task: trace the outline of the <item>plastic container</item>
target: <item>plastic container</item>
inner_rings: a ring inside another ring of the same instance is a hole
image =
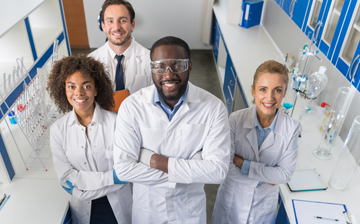
[[[325,74],[326,68],[327,67],[321,66],[319,67],[319,71],[312,73],[309,77],[307,89],[307,97],[311,99],[315,99],[327,85],[328,79],[327,75]]]
[[[8,114],[10,123],[13,124],[17,124],[16,117],[15,116],[15,112],[11,110]]]

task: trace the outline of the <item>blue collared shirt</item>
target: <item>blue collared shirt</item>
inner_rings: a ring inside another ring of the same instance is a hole
[[[271,131],[274,131],[277,119],[279,113],[279,109],[278,109],[275,117],[272,123],[269,127],[263,128],[260,125],[257,117],[256,106],[255,107],[255,117],[254,128],[256,129],[258,144],[258,150],[260,150],[261,146]],[[244,160],[242,167],[240,171],[242,173],[248,175],[250,166],[250,161],[248,160]]]
[[[153,103],[154,105],[157,104],[161,107],[166,114],[170,122],[182,104],[183,102],[186,98],[188,91],[189,87],[188,83],[187,86],[186,90],[177,103],[174,107],[173,111],[164,101],[159,94],[157,90],[156,89],[154,95],[153,99]]]

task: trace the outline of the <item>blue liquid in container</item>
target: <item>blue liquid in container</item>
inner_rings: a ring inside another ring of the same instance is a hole
[[[286,110],[290,109],[294,106],[292,104],[288,103],[283,103],[283,107],[284,106]]]

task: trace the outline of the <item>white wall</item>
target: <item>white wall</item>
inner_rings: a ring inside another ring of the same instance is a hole
[[[264,10],[262,17],[262,24],[281,51],[283,53],[290,53],[297,57],[297,55],[305,43],[310,43],[309,39],[306,36],[281,8],[277,4],[274,0],[265,0]],[[321,62],[314,58],[308,69],[307,68],[308,74],[318,70],[319,66],[323,66],[327,67],[326,73],[328,77],[328,85],[318,97],[317,102],[320,103],[324,101],[331,105],[335,98],[339,87],[344,86],[351,86],[347,80],[330,61],[329,61],[321,51],[318,55],[322,60]],[[360,114],[360,93],[357,91],[352,101],[352,104],[349,110],[342,128],[340,135],[344,141],[355,117]]]
[[[189,45],[191,49],[210,49],[211,47],[204,44],[201,40],[201,31],[202,17],[204,2],[203,0],[155,0],[151,1],[145,0],[129,0],[135,11],[135,29],[132,34],[137,41],[145,47],[150,48],[155,41],[165,36],[176,36],[185,40]],[[103,0],[92,1],[88,0],[83,0],[88,34],[89,44],[91,48],[96,48],[101,46],[105,40],[105,34],[98,29],[97,24],[97,19]]]

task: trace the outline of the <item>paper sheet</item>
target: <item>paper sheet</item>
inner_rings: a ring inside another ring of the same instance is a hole
[[[320,202],[307,201],[297,200],[293,200],[293,205],[297,223],[298,224],[346,224],[346,218],[343,212],[346,210],[343,204],[336,204]],[[334,219],[338,219],[339,221],[320,219],[315,218],[315,216],[318,216],[326,218]]]

